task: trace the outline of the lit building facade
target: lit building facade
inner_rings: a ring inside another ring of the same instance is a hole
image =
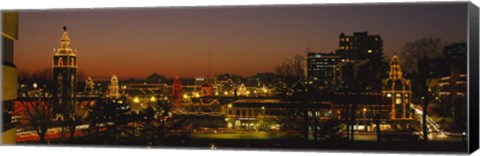
[[[340,56],[333,53],[315,53],[311,52],[307,54],[306,59],[306,70],[305,72],[307,80],[306,84],[317,86],[324,89],[333,87],[335,79],[335,76],[334,71],[337,64],[341,62]]]
[[[428,89],[430,88],[433,96],[432,101],[429,106],[431,108],[435,111],[442,117],[449,117],[453,118],[456,124],[461,127],[466,128],[467,122],[467,74],[460,74],[458,75],[447,76],[441,78],[429,79]]]
[[[70,49],[70,39],[68,35],[67,28],[65,25],[63,28],[64,32],[60,41],[60,47],[54,50],[53,59],[53,63],[52,67],[53,71],[53,99],[54,103],[61,107],[63,107],[69,104],[74,104],[74,100],[76,96],[75,92],[77,83],[76,84],[77,78],[77,50]],[[63,118],[61,114],[56,114],[57,118]]]
[[[213,87],[209,82],[207,79],[204,84],[201,86],[200,95],[200,96],[204,97],[202,96],[213,96]]]
[[[128,84],[127,86],[123,87],[122,88],[123,92],[120,96],[126,96],[130,102],[130,107],[133,112],[140,112],[146,109],[151,105],[155,104],[160,100],[164,100],[168,101],[169,99],[169,86],[166,84],[151,84],[140,83],[136,84]]]
[[[403,78],[403,74],[401,69],[400,62],[399,58],[395,55],[391,59],[390,63],[389,78],[383,81],[383,86],[382,95],[387,103],[391,105],[390,118],[391,120],[400,119],[411,119],[412,117],[410,109],[411,103],[411,84],[410,80]]]

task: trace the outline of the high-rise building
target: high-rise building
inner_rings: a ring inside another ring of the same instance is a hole
[[[1,51],[3,60],[2,71],[2,101],[1,105],[2,111],[1,123],[0,127],[2,127],[0,144],[16,144],[16,132],[15,127],[12,122],[13,101],[17,99],[17,69],[14,63],[14,43],[18,38],[18,13],[14,12],[1,12],[2,19],[1,42]]]
[[[383,41],[380,35],[369,35],[368,32],[354,32],[352,36],[347,36],[342,32],[339,37],[339,48],[336,53],[345,58],[356,59],[368,59],[374,61],[381,60],[383,55]]]
[[[383,66],[383,41],[380,35],[369,35],[368,32],[355,32],[350,36],[346,35],[342,32],[339,37],[339,48],[336,52],[342,59],[346,59],[359,61],[368,60],[357,68],[359,73],[360,74],[356,75],[356,80],[355,89],[367,91],[380,90],[381,86],[382,72],[384,71]]]
[[[65,25],[63,28],[63,33],[62,37],[60,41],[60,47],[54,50],[53,59],[53,63],[52,67],[53,71],[53,98],[54,104],[56,104],[61,108],[62,108],[69,104],[74,104],[74,100],[76,96],[75,91],[76,91],[77,71],[77,50],[70,49],[70,39],[68,35],[67,28]],[[56,114],[56,119],[63,119],[63,115],[61,111]]]
[[[337,64],[340,63],[341,59],[339,55],[332,53],[321,53],[309,52],[306,57],[306,77],[306,84],[321,88],[321,89],[325,89],[330,88],[334,85],[333,83],[335,79],[334,71]]]
[[[422,59],[417,61],[417,71],[420,75],[424,75],[430,79],[434,79],[451,76],[462,74],[466,74],[467,66],[467,56],[466,51],[467,53],[466,44],[464,43],[456,43],[445,46],[443,50],[443,56],[434,58],[428,58]]]
[[[403,78],[403,74],[401,69],[400,62],[399,58],[395,55],[391,59],[390,63],[389,78],[383,81],[383,88],[382,93],[387,103],[391,104],[390,119],[411,119],[412,117],[410,112],[411,100],[411,84],[410,80]]]
[[[467,48],[466,43],[454,43],[444,47],[444,56],[447,60],[449,62],[450,68],[450,72],[453,73],[457,73],[466,74],[467,66]]]

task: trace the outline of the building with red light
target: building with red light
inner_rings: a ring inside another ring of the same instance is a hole
[[[177,76],[174,81],[172,87],[171,99],[173,103],[173,107],[172,110],[175,111],[181,110],[182,97],[182,85],[181,81],[178,76]]]

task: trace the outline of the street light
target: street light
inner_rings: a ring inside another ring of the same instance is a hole
[[[364,130],[367,131],[366,118],[366,114],[365,116],[367,109],[368,108],[363,108],[363,116],[364,120],[363,118],[364,122]]]
[[[232,104],[228,104],[227,110],[226,114],[229,115],[230,115],[230,109],[232,108]]]

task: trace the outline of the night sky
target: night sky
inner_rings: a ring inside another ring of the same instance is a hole
[[[72,42],[70,47],[78,49],[78,69],[95,80],[108,78],[115,74],[122,79],[129,78],[144,78],[154,72],[170,77],[202,77],[208,74],[209,50],[211,53],[211,74],[232,73],[244,76],[249,76],[259,72],[273,72],[276,65],[280,64],[285,58],[301,54],[309,47],[311,51],[330,52],[338,48],[339,33],[344,32],[347,36],[359,31],[382,35],[384,42],[384,51],[387,58],[395,52],[400,52],[402,44],[424,37],[439,37],[448,42],[465,42],[467,37],[467,3],[447,4],[432,4],[358,5],[268,6],[159,8],[127,9],[107,9],[20,11],[19,32],[19,40],[15,42],[15,63],[19,70],[34,71],[51,66],[53,49],[59,47],[59,40],[62,34],[62,27],[66,24]]]

